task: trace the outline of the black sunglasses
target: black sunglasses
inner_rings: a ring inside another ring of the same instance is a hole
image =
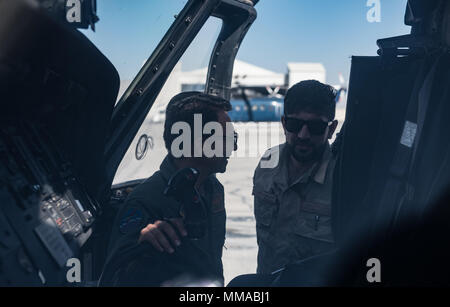
[[[328,127],[333,123],[332,121],[328,122],[323,121],[321,120],[317,120],[305,121],[300,119],[289,117],[285,117],[286,129],[289,132],[297,134],[302,130],[304,125],[307,125],[310,134],[315,135],[323,135]]]

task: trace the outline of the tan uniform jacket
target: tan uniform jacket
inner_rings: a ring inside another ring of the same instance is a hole
[[[331,214],[332,181],[335,161],[329,145],[325,150],[322,160],[304,174],[299,174],[299,178],[291,183],[289,183],[288,167],[289,155],[284,144],[267,150],[256,170],[253,178],[254,212],[256,221],[257,239],[259,248],[258,255],[258,274],[269,274],[284,267],[288,264],[314,256],[331,251],[334,247],[334,241],[332,233]],[[264,161],[272,159],[272,155],[279,155],[279,163],[273,168],[266,168],[262,167]]]

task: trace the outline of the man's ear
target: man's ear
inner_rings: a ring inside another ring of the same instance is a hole
[[[332,139],[335,132],[337,128],[338,124],[338,120],[334,120],[332,124],[329,126],[329,130],[328,139]]]

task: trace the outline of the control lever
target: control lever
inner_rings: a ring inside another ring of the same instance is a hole
[[[191,168],[186,168],[179,171],[175,174],[170,179],[164,193],[165,196],[173,197],[176,200],[182,204],[181,214],[184,219],[185,226],[188,233],[188,238],[195,240],[203,238],[206,234],[207,220],[207,216],[205,208],[200,196],[195,186],[199,176],[198,170]]]

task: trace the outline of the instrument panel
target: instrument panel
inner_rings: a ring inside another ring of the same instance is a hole
[[[78,256],[81,248],[89,238],[92,232],[92,226],[99,207],[86,192],[82,185],[77,179],[70,166],[45,134],[43,129],[28,124],[17,127],[10,127],[2,129],[0,136],[0,219],[2,227],[0,231],[0,285],[22,285],[26,286],[43,285],[61,285],[66,283],[67,261]]]

